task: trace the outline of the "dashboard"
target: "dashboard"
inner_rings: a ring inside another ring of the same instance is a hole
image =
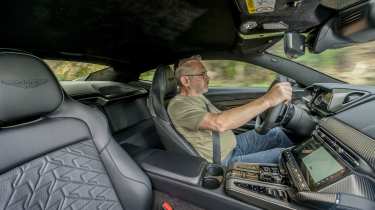
[[[307,94],[304,99],[309,114],[317,123],[310,137],[305,141],[292,148],[287,149],[283,153],[282,165],[288,172],[292,184],[297,190],[297,194],[309,192],[311,197],[307,198],[307,202],[316,199],[315,202],[320,203],[324,200],[324,195],[334,195],[345,194],[358,196],[368,201],[374,202],[370,205],[375,205],[375,106],[375,88],[370,86],[360,86],[345,84],[322,83],[320,84],[315,84],[310,87],[306,88]]]
[[[306,89],[310,93],[307,99],[310,109],[322,116],[327,116],[335,114],[348,108],[352,107],[367,97],[371,95],[371,94],[366,87],[361,87],[349,85],[336,84],[332,83],[323,83],[321,84],[316,84]]]

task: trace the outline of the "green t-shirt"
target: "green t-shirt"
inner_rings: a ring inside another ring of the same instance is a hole
[[[207,105],[211,113],[212,112],[217,113],[221,112],[216,107],[209,102],[209,100],[202,95],[198,96],[186,96],[176,95],[169,103],[168,108],[168,112],[173,124],[178,131],[184,136],[197,151],[202,157],[211,162],[213,158],[213,146],[212,131],[204,129],[199,129],[199,125],[207,112]],[[236,145],[236,141],[234,133],[230,130],[220,133],[221,159],[223,160],[233,149]]]

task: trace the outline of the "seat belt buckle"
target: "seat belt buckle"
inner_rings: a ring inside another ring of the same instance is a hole
[[[163,201],[161,208],[161,210],[173,210],[173,208],[170,203],[166,202],[168,201]]]

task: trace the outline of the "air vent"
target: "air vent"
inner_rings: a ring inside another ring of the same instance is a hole
[[[353,154],[342,147],[341,143],[337,141],[334,137],[331,136],[321,128],[318,128],[316,134],[319,138],[323,140],[332,150],[336,151],[336,152],[341,158],[354,167],[358,166],[359,164],[359,162],[358,162]]]
[[[319,128],[318,129],[316,134],[326,143],[333,149],[335,150],[338,145],[337,144],[336,140],[332,138],[328,135],[327,135],[323,129]]]
[[[348,12],[344,13],[340,15],[340,26],[343,27],[353,23],[359,21],[363,19],[365,15],[364,16],[364,11],[362,9],[358,9],[356,10],[352,10]]]

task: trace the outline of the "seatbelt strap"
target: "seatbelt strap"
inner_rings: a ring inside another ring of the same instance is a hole
[[[221,165],[221,155],[220,140],[220,136],[219,132],[215,131],[212,131],[213,147],[213,163],[220,165]],[[206,107],[208,112],[210,112],[210,109],[207,103],[205,103]]]
[[[220,142],[220,137],[219,132],[216,131],[212,131],[213,145],[213,163],[221,165],[221,159]]]

